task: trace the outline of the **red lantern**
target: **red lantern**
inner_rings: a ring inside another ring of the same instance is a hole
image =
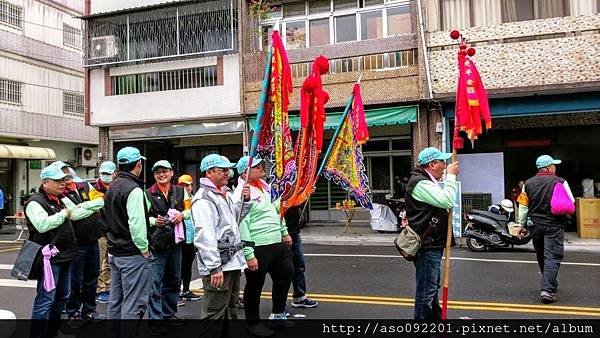
[[[467,55],[472,56],[474,56],[476,52],[475,49],[476,48],[471,47],[467,49]]]
[[[453,40],[457,40],[460,36],[460,32],[457,30],[452,30],[450,34],[450,36]]]

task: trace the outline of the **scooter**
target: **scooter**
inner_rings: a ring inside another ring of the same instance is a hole
[[[466,213],[464,217],[467,224],[465,228],[464,235],[467,239],[467,245],[473,252],[482,252],[489,248],[503,248],[512,247],[515,245],[526,245],[532,238],[527,230],[520,235],[512,234],[508,229],[514,225],[506,216],[493,213],[486,211],[474,209]]]

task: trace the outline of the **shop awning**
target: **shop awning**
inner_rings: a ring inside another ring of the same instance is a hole
[[[366,109],[365,113],[368,126],[401,125],[416,122],[418,109],[418,106],[404,106],[400,107],[391,107],[372,109]],[[325,129],[336,129],[339,124],[343,112],[333,112],[327,113],[327,117],[325,125]],[[289,115],[290,128],[293,130],[300,130],[300,121],[298,115]],[[254,116],[249,118],[249,125],[251,132],[255,129],[256,117]]]
[[[28,159],[43,160],[52,160],[56,158],[54,150],[48,148],[36,147],[14,145],[0,144],[0,158]]]

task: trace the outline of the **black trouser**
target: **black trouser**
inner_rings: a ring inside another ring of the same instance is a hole
[[[243,296],[245,316],[249,325],[258,324],[260,318],[259,313],[260,298],[267,272],[271,276],[272,282],[272,313],[281,314],[285,312],[287,296],[293,275],[292,252],[282,242],[263,246],[258,246],[254,248],[254,254],[258,261],[258,271],[245,270],[246,282]]]
[[[185,292],[189,291],[190,284],[192,275],[192,265],[194,261],[196,254],[196,249],[193,243],[188,244],[186,243],[182,245],[181,270],[181,275],[183,287],[181,291]]]
[[[540,225],[535,224],[530,228],[539,267],[541,274],[541,291],[545,291],[553,293],[557,291],[558,283],[557,278],[561,262],[564,256],[564,228]]]

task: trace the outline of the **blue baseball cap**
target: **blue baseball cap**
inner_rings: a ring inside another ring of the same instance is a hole
[[[156,169],[161,168],[172,169],[172,167],[170,163],[166,160],[160,160],[153,164],[151,171],[152,169],[153,173]]]
[[[419,153],[418,158],[418,164],[420,165],[424,165],[431,162],[435,160],[441,160],[445,161],[451,158],[452,157],[452,153],[444,153],[442,152],[438,149],[434,147],[429,147],[424,149]]]
[[[79,183],[81,183],[85,181],[78,176],[73,168],[69,167],[68,170],[70,174],[67,175],[70,176],[71,176],[74,182]]]
[[[204,157],[201,162],[200,169],[203,172],[215,167],[220,168],[232,168],[236,165],[230,162],[226,157],[215,154],[211,154]]]
[[[115,164],[111,161],[106,161],[102,163],[99,168],[99,173],[102,173],[113,174],[116,170],[117,169]]]
[[[53,162],[49,165],[55,166],[60,169],[65,168],[63,167],[68,167],[70,166],[66,163],[62,161],[56,161],[54,162]]]
[[[120,164],[129,164],[134,163],[141,159],[146,161],[146,157],[142,156],[140,152],[137,148],[133,147],[125,147],[121,149],[120,149],[117,154],[117,163]]]
[[[52,164],[42,169],[40,176],[41,180],[51,179],[54,180],[60,180],[66,177],[67,175],[57,166]]]
[[[552,158],[551,156],[547,155],[542,155],[537,158],[536,163],[537,168],[540,169],[545,168],[553,164],[555,165],[561,163],[561,160]]]
[[[240,175],[248,169],[249,156],[244,156],[237,162],[236,167],[237,170]],[[256,167],[258,165],[263,162],[263,160],[259,158],[253,158],[252,163],[252,167]]]

